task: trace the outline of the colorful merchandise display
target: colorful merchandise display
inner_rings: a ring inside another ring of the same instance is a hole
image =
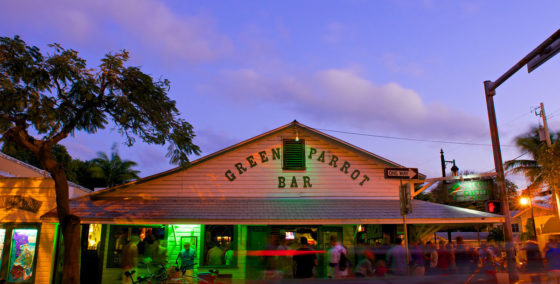
[[[37,234],[37,229],[15,229],[13,232],[11,247],[10,268],[9,270],[8,281],[13,282],[30,282],[33,272],[33,262],[36,248]]]

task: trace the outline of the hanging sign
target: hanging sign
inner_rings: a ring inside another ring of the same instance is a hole
[[[31,197],[15,196],[8,195],[10,196],[0,196],[0,208],[4,208],[9,209],[15,208],[36,213],[38,212],[41,206],[42,202],[35,199]]]
[[[451,184],[447,185],[448,189],[449,196],[451,200],[460,202],[465,201],[481,201],[488,200],[489,198],[491,180],[479,180],[477,181],[461,181]]]

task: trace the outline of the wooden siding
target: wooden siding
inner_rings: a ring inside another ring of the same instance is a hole
[[[384,170],[386,163],[360,152],[330,141],[315,133],[298,128],[300,139],[305,139],[306,147],[306,170],[283,171],[281,159],[273,159],[272,149],[279,149],[282,155],[282,140],[294,138],[293,128],[289,128],[273,135],[269,135],[181,171],[145,182],[102,194],[102,196],[138,196],[146,198],[169,197],[188,197],[219,198],[226,197],[370,197],[394,199],[398,198],[399,180],[388,180],[384,178]],[[347,173],[340,171],[345,161],[351,164]],[[232,182],[225,176],[228,170],[236,176]],[[329,165],[334,154],[338,159],[336,167]],[[235,165],[239,163],[247,170],[240,174]],[[279,188],[279,177],[285,178],[285,188]],[[304,177],[308,177],[311,187],[304,188]],[[267,161],[263,163],[259,152],[265,151]],[[295,176],[298,188],[291,188],[290,186]],[[354,179],[351,176],[355,170],[359,170],[359,176]],[[317,160],[324,151],[324,162]],[[309,157],[313,147],[318,152]],[[251,166],[247,158],[252,159],[256,165]],[[369,181],[364,181],[364,176],[368,177]]]
[[[50,223],[43,223],[41,227],[37,255],[35,283],[50,283],[52,275],[51,274],[53,268],[54,258],[53,259],[54,252],[54,248],[57,226],[56,224]]]

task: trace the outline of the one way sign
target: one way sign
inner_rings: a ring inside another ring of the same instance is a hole
[[[418,169],[416,168],[385,168],[385,178],[388,179],[417,179],[418,177]]]

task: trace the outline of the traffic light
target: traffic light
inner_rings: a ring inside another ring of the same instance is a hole
[[[486,201],[485,206],[486,211],[489,213],[497,214],[501,214],[501,205],[500,201],[494,200],[488,200],[490,201]]]
[[[400,191],[399,189],[400,195],[401,211],[401,215],[406,215],[412,213],[412,205],[410,188],[408,184],[405,184],[400,186]]]

